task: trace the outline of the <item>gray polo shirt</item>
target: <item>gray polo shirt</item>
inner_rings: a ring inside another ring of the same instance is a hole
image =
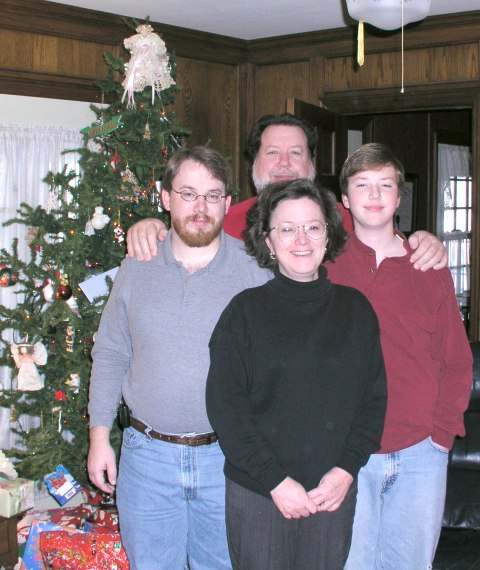
[[[89,404],[90,426],[104,426],[111,427],[122,395],[135,416],[160,432],[167,433],[212,432],[205,409],[205,388],[209,365],[209,339],[220,315],[233,296],[244,289],[265,283],[271,276],[270,271],[259,268],[255,260],[246,254],[242,242],[222,233],[219,250],[209,265],[190,275],[173,256],[170,231],[165,242],[158,243],[159,253],[148,263],[127,257],[122,263],[102,315],[92,354],[93,364],[90,385],[90,400]]]

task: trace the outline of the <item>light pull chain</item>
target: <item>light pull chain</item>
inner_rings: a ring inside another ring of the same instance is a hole
[[[357,61],[359,66],[364,66],[364,22],[360,20],[358,25],[357,44]]]
[[[401,14],[401,92],[403,95],[404,91],[404,6],[405,0],[401,0],[401,7],[402,5]]]

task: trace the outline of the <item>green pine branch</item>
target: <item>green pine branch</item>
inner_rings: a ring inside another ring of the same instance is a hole
[[[168,225],[168,217],[158,206],[159,197],[155,182],[160,180],[167,160],[183,143],[190,131],[179,122],[173,106],[179,87],[175,85],[152,98],[151,87],[135,95],[136,108],[130,110],[122,100],[123,90],[121,84],[125,61],[106,52],[107,78],[94,82],[102,93],[115,96],[115,101],[106,105],[91,105],[96,121],[89,127],[96,131],[91,136],[84,134],[84,144],[78,149],[81,174],[66,170],[46,173],[44,179],[51,191],[50,209],[25,203],[20,204],[15,217],[4,225],[18,224],[27,227],[30,241],[28,259],[20,259],[17,238],[8,249],[0,250],[0,266],[8,267],[17,279],[15,290],[17,302],[13,309],[0,305],[0,365],[11,367],[12,389],[0,389],[0,406],[9,409],[11,427],[18,441],[16,448],[5,452],[15,459],[20,476],[39,480],[61,463],[83,484],[87,484],[86,459],[88,448],[88,386],[91,367],[91,349],[107,294],[90,303],[79,287],[82,282],[119,265],[125,255],[125,234],[132,224],[145,217],[161,217]],[[45,386],[35,391],[23,392],[16,389],[18,371],[11,356],[7,331],[13,331],[15,343],[28,338],[29,342],[41,342],[48,351],[47,364],[37,367]],[[98,206],[111,218],[106,226],[87,236],[86,227]],[[101,127],[120,117],[120,127],[103,133]],[[37,426],[26,430],[26,414],[36,418]],[[120,430],[115,426],[113,436],[116,446],[120,441]],[[175,57],[171,57],[172,73],[176,73]],[[104,284],[111,288],[111,279]]]

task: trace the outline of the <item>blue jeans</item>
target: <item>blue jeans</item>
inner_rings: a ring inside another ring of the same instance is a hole
[[[224,456],[218,443],[194,447],[163,442],[152,438],[132,428],[124,429],[117,487],[117,501],[119,512],[120,531],[132,570],[183,570],[188,558],[189,570],[232,570],[227,545],[225,519],[225,479],[223,473]]]
[[[439,449],[431,439],[431,437],[399,452],[372,455],[365,467],[361,469],[358,478],[357,506],[354,521],[352,543],[345,570],[424,570],[431,569],[440,533],[445,501],[448,453]]]

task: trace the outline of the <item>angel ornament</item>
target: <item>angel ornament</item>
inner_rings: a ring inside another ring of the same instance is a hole
[[[124,40],[124,46],[132,54],[129,62],[125,64],[125,78],[122,84],[124,91],[122,102],[128,94],[126,107],[135,108],[134,92],[141,92],[148,84],[152,89],[152,106],[154,101],[155,92],[159,92],[175,84],[170,74],[171,69],[168,54],[163,40],[153,30],[152,26],[143,23],[135,29],[138,33]]]
[[[18,369],[17,384],[17,389],[21,391],[35,391],[41,389],[44,385],[43,380],[40,376],[37,369],[37,365],[45,365],[47,361],[47,350],[40,341],[33,344],[26,342],[18,344],[11,343],[11,354]]]
[[[7,458],[3,451],[0,450],[0,474],[5,477],[9,479],[15,479],[19,476],[13,464],[9,458]]]

